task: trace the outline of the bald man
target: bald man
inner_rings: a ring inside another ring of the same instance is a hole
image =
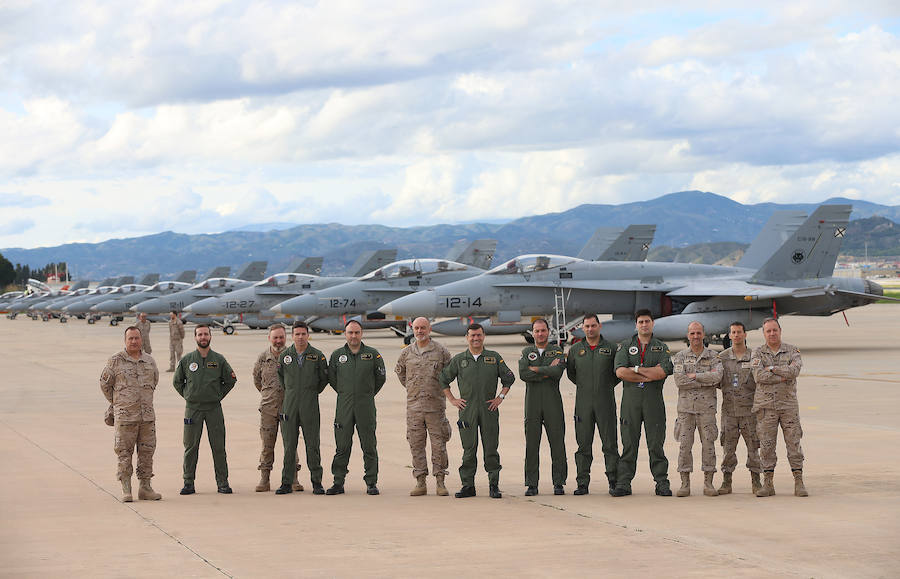
[[[717,392],[723,373],[723,366],[717,355],[704,345],[705,331],[701,322],[691,322],[688,327],[687,337],[690,347],[679,352],[672,357],[674,382],[678,388],[677,417],[674,436],[680,441],[678,467],[682,485],[675,495],[681,497],[690,496],[690,474],[693,469],[692,450],[695,430],[699,431],[702,448],[702,469],[704,473],[704,496],[715,496],[719,494],[713,485],[713,477],[716,470],[715,444],[718,434],[716,422]]]
[[[426,478],[428,474],[426,450],[426,438],[431,437],[432,471],[436,479],[436,493],[441,496],[449,496],[444,484],[449,462],[445,446],[451,435],[451,428],[446,415],[446,401],[439,379],[441,370],[449,363],[451,356],[447,348],[430,338],[431,328],[430,322],[424,316],[413,320],[412,327],[415,341],[401,351],[395,370],[401,383],[407,389],[407,436],[412,455],[413,475],[417,482],[409,495],[420,496],[427,494]]]

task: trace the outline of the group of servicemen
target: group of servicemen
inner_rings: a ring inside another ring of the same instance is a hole
[[[678,414],[674,434],[680,445],[678,468],[682,482],[676,496],[689,496],[694,431],[700,432],[705,496],[731,493],[738,438],[745,438],[753,492],[761,497],[773,495],[777,428],[782,427],[797,496],[808,496],[802,478],[803,459],[796,387],[802,361],[797,347],[781,342],[780,322],[770,318],[762,325],[766,343],[750,352],[742,322],[730,325],[731,347],[717,355],[704,345],[704,326],[691,322],[687,335],[689,347],[671,356],[666,344],[653,337],[653,317],[647,309],[635,313],[636,334],[619,344],[604,340],[597,315],[586,314],[582,327],[586,338],[565,351],[549,341],[550,329],[545,319],[533,321],[534,344],[522,349],[518,377],[525,382],[525,496],[538,495],[540,440],[545,429],[551,451],[553,493],[562,496],[568,475],[563,404],[559,384],[564,372],[575,385],[576,495],[589,494],[594,432],[599,432],[609,492],[614,497],[630,496],[643,424],[656,495],[672,496],[663,446],[667,421],[661,387],[671,374],[678,389]],[[302,429],[312,494],[343,495],[354,430],[362,450],[367,494],[379,495],[375,397],[386,381],[385,363],[378,351],[362,343],[362,325],[352,320],[344,328],[345,343],[328,357],[309,343],[309,326],[299,321],[290,328],[292,344],[286,347],[287,329],[278,323],[268,329],[269,346],[259,356],[252,371],[254,384],[260,393],[261,479],[255,491],[269,491],[279,425],[285,454],[278,495],[300,490],[298,440]],[[463,450],[458,498],[474,497],[479,436],[491,498],[500,498],[499,409],[516,378],[499,353],[484,348],[484,328],[472,323],[466,332],[467,349],[455,356],[430,336],[430,321],[419,317],[411,323],[415,341],[402,350],[394,370],[407,393],[407,432],[416,483],[409,495],[426,495],[428,468],[426,441],[430,439],[436,495],[448,496],[445,480],[449,464],[446,447],[453,431],[446,414],[446,401],[458,409],[457,428]],[[125,349],[110,358],[100,376],[101,389],[110,404],[106,422],[115,427],[115,445],[124,501],[131,501],[132,454],[137,446],[138,499],[160,500],[150,483],[156,439],[153,394],[160,375],[149,351],[149,329],[140,322],[125,330]],[[197,349],[181,357],[182,323],[173,312],[169,321],[171,368],[175,390],[185,399],[183,484],[181,495],[192,495],[203,424],[207,427],[218,493],[231,494],[225,450],[225,424],[221,402],[236,383],[236,375],[224,356],[210,349],[210,327],[198,324],[193,331]],[[337,394],[334,428],[336,450],[331,467],[334,483],[326,490],[322,483],[319,396],[329,383]],[[721,431],[723,483],[719,489],[714,488],[717,393],[723,392]],[[620,411],[617,419],[614,387],[623,383]],[[621,430],[622,453],[618,451],[617,422]],[[460,396],[454,396],[451,385],[455,381]]]

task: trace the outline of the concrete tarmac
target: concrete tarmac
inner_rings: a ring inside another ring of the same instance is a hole
[[[13,577],[80,576],[100,577],[465,576],[531,577],[572,575],[673,576],[897,577],[900,573],[900,369],[900,305],[873,305],[848,312],[852,326],[846,327],[842,318],[782,318],[785,341],[800,346],[804,361],[799,390],[808,498],[796,498],[780,434],[775,498],[752,497],[742,441],[732,496],[702,497],[699,440],[696,444],[692,497],[655,497],[643,440],[632,497],[612,498],[607,494],[599,438],[595,439],[593,483],[590,495],[575,497],[574,430],[568,419],[566,438],[570,474],[565,496],[552,496],[548,447],[542,443],[540,496],[524,498],[523,383],[517,381],[501,409],[501,500],[490,500],[479,449],[478,497],[455,500],[461,451],[457,432],[449,443],[451,497],[436,497],[431,476],[427,497],[409,497],[414,482],[405,430],[405,393],[392,371],[403,342],[387,332],[367,332],[364,342],[381,350],[388,369],[388,382],[377,398],[381,496],[367,496],[362,478],[362,457],[356,439],[344,496],[312,496],[305,463],[300,478],[308,490],[283,496],[254,492],[259,454],[258,396],[251,379],[252,363],[266,345],[266,331],[241,331],[230,337],[214,331],[212,348],[229,358],[239,382],[223,403],[227,427],[227,449],[233,495],[217,495],[207,441],[201,445],[195,496],[180,497],[183,401],[171,386],[172,374],[163,372],[155,398],[158,437],[153,484],[164,500],[120,503],[112,431],[102,420],[107,405],[97,382],[106,358],[123,347],[123,327],[0,318],[0,575]],[[322,455],[326,487],[331,484],[330,465],[334,450],[332,423],[335,395],[329,387],[322,395]],[[676,406],[676,389],[669,378],[665,390],[668,418],[666,449],[672,486],[678,487],[677,446],[671,436]],[[488,337],[486,347],[500,351],[514,372],[523,342],[520,337]],[[154,323],[151,336],[160,370],[168,367],[167,326]],[[327,354],[344,343],[341,337],[313,334],[312,343]],[[574,386],[563,378],[562,387],[567,420],[574,410]],[[438,337],[454,354],[464,348],[464,339]],[[273,489],[277,487],[282,458],[279,438]],[[751,347],[763,343],[760,330],[749,337]],[[185,351],[194,346],[189,325]]]

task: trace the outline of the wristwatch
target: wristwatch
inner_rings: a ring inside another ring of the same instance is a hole
[[[497,396],[502,400],[504,400],[506,397],[506,395],[502,393],[501,393]]]
[[[634,372],[637,373],[639,373],[639,370],[640,366],[638,365],[637,364],[634,368]]]

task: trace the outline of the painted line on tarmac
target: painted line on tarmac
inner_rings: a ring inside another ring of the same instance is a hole
[[[233,578],[233,576],[214,564],[208,559],[193,549],[178,538],[168,532],[152,519],[144,515],[128,503],[122,503],[119,498],[98,483],[57,456],[24,434],[15,429],[4,421],[0,421],[1,424],[24,440],[43,452],[54,460],[93,485],[95,488],[111,497],[120,505],[130,510],[144,521],[171,539],[215,570],[226,577]]]

